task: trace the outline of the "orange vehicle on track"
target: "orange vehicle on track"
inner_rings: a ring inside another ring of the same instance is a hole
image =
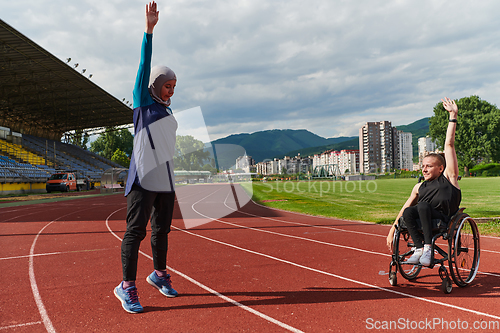
[[[46,183],[46,189],[47,193],[54,191],[60,191],[64,192],[75,191],[79,191],[86,187],[86,180],[82,178],[80,179],[77,178],[77,174],[73,172],[67,172],[61,171],[63,172],[57,172],[51,175],[48,179]]]

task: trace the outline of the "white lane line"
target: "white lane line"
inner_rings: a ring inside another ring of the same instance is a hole
[[[299,239],[313,242],[321,244],[339,247],[374,254],[385,256],[391,256],[391,255],[374,251],[370,251],[352,247],[339,245],[337,244],[319,241],[307,238],[279,233],[240,225],[228,222],[217,220],[219,222],[236,226],[247,229],[274,234],[286,237],[295,238]],[[291,222],[281,220],[267,217],[260,217],[257,215],[240,211],[237,212],[259,218],[271,220],[283,223],[287,223],[318,228],[332,229],[344,232],[348,232],[362,234],[371,236],[375,236],[386,237],[381,235],[373,234],[330,227],[324,226],[318,226],[307,224]],[[500,277],[500,274],[477,271],[478,274]],[[228,193],[224,201],[224,205],[233,211],[238,211],[226,204],[227,199],[231,193]],[[500,254],[500,252],[496,251],[480,249],[481,252],[489,252],[493,253]],[[195,210],[198,214],[203,215],[195,209],[193,204],[193,210]],[[446,245],[448,244],[442,243],[438,245]]]
[[[33,295],[41,317],[47,332],[51,333],[56,332],[49,317],[42,301],[36,281],[35,277],[34,268],[34,248],[39,236],[48,226],[54,222],[54,220],[46,225],[39,231],[34,240],[30,249],[30,255],[31,259],[29,261],[29,277]]]
[[[259,317],[292,332],[301,333],[304,332],[300,330],[284,323],[240,303],[214,290],[192,278],[176,270],[169,266],[167,266],[167,269],[182,277],[196,285],[212,294],[217,296],[225,301],[230,303]],[[110,217],[117,212],[121,210],[126,208],[126,207],[117,210],[111,213],[106,220],[106,225],[110,233],[119,240],[122,241],[122,239],[112,231],[110,227],[108,222]],[[153,258],[142,251],[138,251],[143,255],[149,259],[153,261]],[[182,230],[176,227],[173,227],[177,229]]]
[[[9,218],[6,220],[0,221],[0,223],[19,223],[12,220],[18,219],[22,217],[28,216],[36,214],[40,214],[42,212],[47,213],[45,212],[52,211],[57,209],[59,208],[54,208],[52,209],[41,209],[38,211],[31,211],[30,209],[30,213],[16,216],[14,217]],[[26,211],[25,209],[21,210],[21,211],[25,212]],[[2,214],[9,213],[7,212],[2,212]],[[16,212],[14,211],[9,211],[12,212]]]
[[[342,280],[361,285],[367,287],[379,290],[422,301],[467,312],[500,320],[500,316],[497,316],[482,312],[454,305],[432,300],[417,296],[385,288],[349,278],[332,273],[299,264],[286,260],[265,254],[220,241],[203,236],[180,228],[174,227],[176,229],[194,236],[216,243],[249,253],[264,257],[273,260],[317,273],[333,277]]]
[[[358,234],[386,238],[387,236],[386,235],[382,235],[364,232],[350,230],[338,228],[327,226],[320,226],[302,223],[296,222],[286,221],[279,219],[267,217],[261,217],[257,215],[249,213],[243,211],[239,211],[237,212],[242,213],[246,215],[261,218],[268,220],[275,221],[283,223],[296,225],[305,226],[316,228],[333,230],[338,231]],[[229,193],[224,202],[225,206],[235,211],[234,208],[230,207],[226,204],[226,201],[229,195]],[[306,215],[309,217],[313,217],[315,216]],[[264,207],[266,206],[261,206]],[[265,207],[268,208],[270,207]]]
[[[261,256],[308,270],[340,279],[376,289],[384,291],[427,302],[468,312],[496,319],[500,319],[500,317],[474,310],[465,308],[458,306],[429,299],[381,287],[345,277],[306,266],[272,256],[266,254],[243,248],[238,246],[213,239],[182,229],[175,227],[173,228],[195,236],[220,244],[240,250],[246,252]],[[196,213],[213,220],[224,223],[229,223],[209,217],[197,211]],[[259,229],[249,228],[250,229],[261,231]]]
[[[60,252],[42,253],[30,255],[15,256],[11,257],[6,257],[0,258],[0,260],[20,259],[24,258],[28,258],[45,256],[58,255],[65,254],[78,253],[91,252],[100,251],[111,250],[111,248],[109,249],[98,249],[88,250],[68,251]]]
[[[267,209],[279,211],[292,214],[324,219],[335,219],[343,221],[351,222],[356,223],[361,223],[374,225],[386,227],[390,227],[390,225],[380,224],[376,224],[372,222],[360,221],[354,221],[334,218],[322,216],[317,216],[291,211],[287,211],[282,209],[265,206],[255,202],[255,201],[251,200],[253,204]],[[481,238],[489,238],[499,240],[500,237],[494,236],[484,235],[480,235]],[[489,252],[493,253],[500,254],[500,251],[481,249],[481,251]],[[385,237],[387,236],[382,235],[365,233],[365,234],[373,236]],[[357,233],[361,233],[359,232],[342,229],[338,229],[348,232]],[[286,222],[279,220],[275,221],[280,221],[286,223],[294,223],[292,222]],[[264,218],[273,220],[272,218],[262,217]],[[247,213],[240,211],[242,213],[248,214]],[[319,227],[321,226],[316,226]]]
[[[248,229],[265,233],[291,238],[302,240],[319,244],[348,249],[352,250],[366,253],[391,257],[391,255],[389,254],[366,250],[359,248],[348,246],[336,244],[335,243],[325,242],[309,238],[285,234],[280,233],[267,230],[260,229],[252,227],[243,226],[238,224],[233,223],[224,221],[207,216],[196,210],[195,205],[204,199],[203,198],[193,204],[192,207],[193,211],[202,216],[211,220],[221,223],[234,226],[245,229]],[[229,208],[235,211],[237,211],[226,205],[224,200],[224,205]],[[205,198],[210,196],[210,195],[206,196]],[[228,195],[233,193],[230,192]],[[259,216],[254,215],[255,217]]]
[[[56,221],[66,216],[77,213],[81,211],[87,210],[90,208],[86,208],[81,210],[72,212],[61,216],[45,225],[38,233],[35,238],[30,249],[29,271],[29,275],[30,283],[34,298],[39,312],[47,332],[52,333],[56,332],[48,315],[40,295],[35,276],[34,267],[34,259],[36,256],[34,253],[35,246],[38,239],[41,233],[50,225]]]
[[[343,245],[327,242],[316,240],[311,238],[307,238],[298,236],[290,235],[256,228],[244,226],[233,223],[220,220],[211,218],[220,223],[234,226],[245,229],[249,229],[255,231],[291,238],[296,239],[302,240],[319,244],[331,246],[341,248],[357,251],[370,254],[380,255],[390,257],[392,256],[389,254],[372,251],[366,250],[359,248]],[[199,211],[198,214],[202,214]]]
[[[13,325],[0,327],[0,330],[16,329],[17,328],[31,326],[41,324],[43,323],[40,321],[36,321],[38,322],[34,322],[19,324]]]
[[[354,223],[361,223],[365,224],[374,225],[374,223],[365,221],[357,220],[356,221],[339,218],[328,217],[319,215],[312,215],[293,211],[289,211],[277,208],[262,205],[252,200],[250,201],[256,205],[265,208],[269,209],[283,212],[288,213],[292,213],[292,214],[304,216],[330,220],[333,219]],[[385,225],[379,224],[383,227]]]
[[[500,254],[500,251],[496,251],[483,249],[480,249],[482,253],[483,252],[489,252],[491,253]],[[480,238],[483,238],[483,236],[480,236]]]

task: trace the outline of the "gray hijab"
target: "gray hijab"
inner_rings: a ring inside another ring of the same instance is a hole
[[[149,85],[149,91],[151,96],[155,101],[164,105],[168,107],[171,103],[170,99],[167,101],[163,101],[161,98],[161,90],[165,83],[170,80],[176,80],[176,76],[174,72],[169,68],[165,66],[154,66],[151,70]]]

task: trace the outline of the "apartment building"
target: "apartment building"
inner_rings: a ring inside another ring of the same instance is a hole
[[[436,150],[437,146],[430,136],[425,136],[427,137],[422,137],[418,139],[418,147],[419,155],[422,155],[426,153],[433,152]]]
[[[411,133],[407,133],[400,131],[393,127],[389,121],[383,121],[379,122],[368,122],[359,129],[359,163],[360,173],[388,172],[393,169],[412,169],[412,154]]]
[[[293,158],[286,156],[282,159],[267,160],[262,162],[257,163],[256,168],[256,172],[262,175],[268,175],[281,174],[285,171],[285,174],[289,174],[308,173],[314,160],[308,157],[303,158],[299,155]]]
[[[382,147],[381,140],[385,140],[387,137],[386,132],[381,132],[380,127],[385,128],[383,122],[368,122],[360,128],[359,133],[360,168],[360,173],[371,173],[380,171],[382,164]],[[384,142],[384,153],[386,153],[389,145]],[[391,134],[390,138],[392,138],[392,130]]]
[[[252,157],[245,154],[244,156],[239,156],[236,160],[235,168],[236,170],[240,169],[247,173],[254,171],[255,161]]]
[[[419,161],[420,161],[420,163],[424,156],[425,156],[429,153],[434,152],[436,151],[437,147],[436,143],[433,141],[431,137],[427,136],[426,137],[422,137],[418,139],[418,143]]]
[[[405,169],[411,171],[413,170],[413,158],[412,137],[412,133],[397,131],[398,141],[397,140],[398,145],[397,154],[400,156],[396,159],[398,165],[394,166],[399,169]]]
[[[314,155],[312,164],[313,168],[330,165],[337,165],[339,170],[342,175],[346,174],[350,174],[359,173],[360,160],[359,158],[360,154],[359,150],[342,150],[340,151],[330,150],[322,153]]]
[[[339,168],[342,174],[352,174],[359,173],[360,163],[360,154],[359,150],[341,150],[338,158],[338,162]]]

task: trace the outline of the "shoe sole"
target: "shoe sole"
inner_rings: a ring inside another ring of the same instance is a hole
[[[122,307],[126,312],[133,314],[137,314],[143,312],[143,310],[139,311],[134,311],[128,310],[125,306],[126,303],[120,298],[116,291],[116,287],[114,290],[114,294],[116,298],[120,300]]]
[[[167,297],[173,298],[178,296],[177,295],[165,294],[161,291],[161,288],[160,288],[151,280],[149,276],[146,279],[146,280],[150,285],[154,287],[163,295]]]

